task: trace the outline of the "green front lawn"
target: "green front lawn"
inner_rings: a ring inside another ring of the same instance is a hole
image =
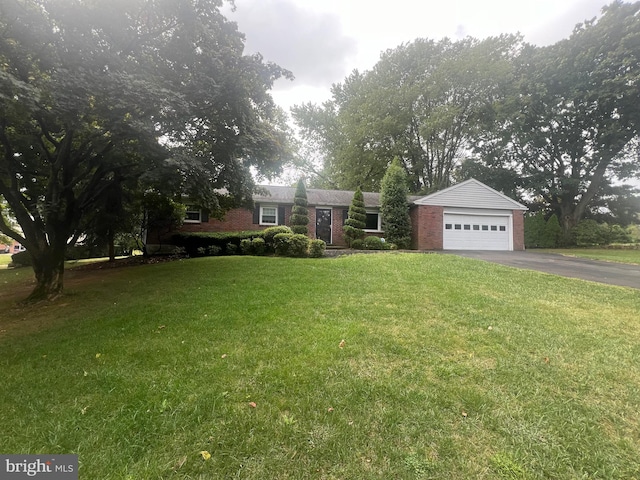
[[[638,478],[640,466],[640,293],[636,290],[584,282],[447,255],[385,253],[326,259],[214,257],[110,270],[67,272],[67,295],[55,304],[21,309],[11,306],[26,289],[14,280],[0,297],[0,369],[3,378],[0,393],[1,453],[79,453],[81,479],[238,479]],[[11,271],[0,271],[0,285]]]
[[[634,264],[640,264],[640,250],[607,249],[601,248],[573,248],[571,249],[536,249],[531,251],[545,253],[556,253],[569,256],[573,256],[606,261]]]

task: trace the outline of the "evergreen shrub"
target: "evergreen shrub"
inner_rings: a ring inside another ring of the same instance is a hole
[[[274,237],[279,234],[286,233],[292,233],[292,229],[287,226],[273,226],[275,227],[270,227],[262,231],[261,237],[265,240],[266,251],[270,253],[275,253],[275,246]]]
[[[366,236],[363,242],[363,248],[367,250],[391,250],[391,245],[385,242],[380,238],[376,236]]]
[[[359,250],[364,249],[364,240],[362,239],[356,239],[351,242],[351,248],[354,249]]]
[[[343,228],[344,237],[347,244],[350,248],[354,248],[352,243],[357,240],[362,240],[365,235],[364,229],[366,225],[366,211],[363,194],[359,186],[355,192],[350,206],[348,212],[348,217]]]
[[[264,255],[266,252],[266,243],[264,239],[260,237],[257,237],[252,240],[252,246],[251,250],[254,255]]]
[[[306,190],[304,182],[301,178],[298,183],[294,197],[294,203],[291,216],[289,220],[293,233],[297,234],[308,235],[308,230],[309,217],[308,214],[308,203]]]
[[[326,249],[326,243],[322,240],[318,239],[310,240],[309,247],[309,256],[313,258],[318,258],[323,257]]]
[[[240,243],[240,250],[243,255],[249,255],[253,254],[252,241],[252,239],[246,238],[247,239],[242,239]]]

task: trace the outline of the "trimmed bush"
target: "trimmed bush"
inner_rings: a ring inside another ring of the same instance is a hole
[[[238,253],[238,249],[239,249],[238,245],[234,243],[227,243],[225,246],[225,251],[226,255],[234,255]]]
[[[251,250],[254,255],[264,255],[266,251],[266,243],[264,239],[260,237],[257,237],[253,239],[251,243],[252,243]]]
[[[307,206],[308,204],[306,189],[304,182],[301,178],[298,182],[294,198],[294,204],[292,208],[292,213],[289,221],[290,221],[292,231],[296,234],[300,234],[307,235],[309,219]]]
[[[277,233],[273,238],[273,242],[275,254],[281,256],[289,256],[289,242],[294,233]]]
[[[390,250],[390,244],[386,243],[380,238],[376,236],[366,236],[363,242],[363,248],[367,250]]]
[[[350,206],[348,212],[348,217],[343,228],[344,237],[347,244],[350,248],[354,248],[353,243],[357,240],[362,240],[365,235],[364,229],[366,225],[366,210],[362,191],[359,186],[355,192]]]
[[[240,250],[243,255],[251,255],[253,252],[252,243],[252,239],[242,239],[240,243]]]
[[[359,250],[364,249],[364,240],[362,239],[356,239],[351,242],[351,248]]]
[[[279,233],[274,238],[275,255],[293,257],[306,257],[308,254],[310,239],[306,235],[289,233]]]
[[[293,234],[289,241],[289,255],[293,257],[305,257],[308,255],[309,247],[310,240],[308,236],[301,234]]]
[[[309,256],[313,258],[318,258],[323,257],[326,249],[326,243],[322,240],[318,239],[310,240],[309,247]]]
[[[267,228],[263,231],[261,236],[265,241],[266,251],[271,253],[275,252],[275,244],[274,237],[279,234],[286,233],[292,233],[292,229],[287,226],[276,226]]]
[[[256,231],[226,232],[182,232],[172,235],[170,243],[178,247],[183,248],[186,254],[191,257],[209,254],[209,248],[214,246],[219,248],[218,255],[221,251],[225,254],[230,254],[227,244],[235,244],[235,249],[232,248],[234,254],[236,253],[242,239],[252,239],[256,237],[260,237],[264,234],[261,229]],[[205,250],[198,250],[201,248]]]

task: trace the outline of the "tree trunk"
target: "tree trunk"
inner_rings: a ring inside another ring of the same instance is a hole
[[[63,291],[64,259],[65,249],[58,251],[52,247],[48,247],[44,252],[35,255],[31,253],[36,281],[36,285],[30,295],[26,298],[25,303],[33,303],[45,300],[53,300],[61,295]]]
[[[560,210],[559,221],[562,229],[560,241],[560,246],[570,246],[574,245],[573,230],[580,220],[581,214],[575,205],[561,205]]]

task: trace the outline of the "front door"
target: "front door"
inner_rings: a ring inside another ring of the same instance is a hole
[[[327,244],[332,244],[332,210],[329,208],[316,208],[316,238],[323,240]]]

